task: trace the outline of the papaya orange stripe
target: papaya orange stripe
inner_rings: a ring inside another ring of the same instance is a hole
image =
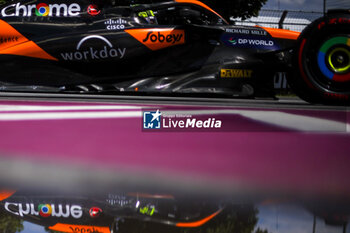
[[[32,41],[28,41],[28,42],[23,43],[0,51],[0,54],[4,54],[15,55],[31,57],[44,59],[57,61],[59,60],[55,58],[50,55],[43,50],[37,45]]]
[[[32,57],[57,61],[57,59],[53,57],[46,52],[36,44],[32,41],[30,41],[8,23],[0,19],[0,36],[5,42],[0,45],[0,54],[16,55]]]
[[[4,190],[2,191],[0,191],[0,201],[2,201],[8,198],[13,195],[16,191]]]
[[[271,28],[261,27],[265,30],[273,37],[276,38],[288,39],[293,40],[297,40],[300,34],[300,32],[290,31],[291,30],[279,29]]]
[[[201,220],[194,222],[186,222],[184,223],[180,222],[176,224],[176,227],[198,227],[204,224],[219,214],[222,210],[221,208],[220,210],[219,210],[211,215]]]
[[[159,28],[157,29],[153,28],[150,28],[146,29],[129,29],[124,31],[136,39],[150,49],[154,51],[177,45],[184,44],[185,42],[185,34],[184,30],[182,30],[171,28]],[[162,43],[154,43],[149,40],[145,41],[144,40],[148,35],[151,32],[157,32],[162,33],[163,36],[166,37],[169,35],[173,35],[176,34],[181,37],[178,41],[174,42],[169,42],[165,41]]]
[[[86,225],[76,225],[68,224],[58,223],[53,226],[50,226],[48,227],[50,230],[64,232],[68,233],[83,232],[95,232],[106,233],[110,233],[110,231],[109,227],[92,226]]]
[[[181,3],[186,3],[193,4],[201,6],[206,9],[210,11],[215,14],[221,18],[225,21],[225,23],[229,24],[223,17],[208,6],[205,4],[199,1],[195,0],[175,0],[176,2]]]
[[[1,37],[3,41],[7,41],[0,44],[0,50],[8,48],[27,41],[29,40],[25,37],[9,24],[6,22],[2,20],[0,20],[0,39]]]

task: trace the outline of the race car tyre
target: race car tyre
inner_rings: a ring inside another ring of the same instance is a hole
[[[350,14],[346,12],[331,14],[317,20],[308,26],[302,33],[298,39],[296,50],[293,59],[293,69],[294,75],[290,78],[289,83],[298,96],[307,101],[313,103],[318,103],[340,105],[348,105],[350,102]]]

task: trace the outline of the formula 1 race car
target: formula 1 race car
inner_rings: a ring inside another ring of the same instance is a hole
[[[196,0],[178,0],[146,4],[121,4],[117,2],[94,2],[87,0],[66,1],[62,0],[49,0],[44,2],[36,1],[13,1],[0,6],[0,87],[2,91],[52,92],[73,93],[109,93],[180,94],[201,94],[222,95],[247,98],[273,96],[273,77],[278,72],[286,72],[291,87],[302,98],[313,103],[340,104],[348,104],[350,93],[350,11],[332,11],[322,18],[317,20],[307,27],[302,34],[287,30],[257,27],[233,26],[208,6]]]

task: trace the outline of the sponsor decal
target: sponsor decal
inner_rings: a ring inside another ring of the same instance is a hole
[[[110,19],[106,21],[105,20],[106,29],[109,30],[121,30],[125,29],[125,24],[129,23],[127,21],[120,18],[116,20]]]
[[[92,16],[96,16],[96,15],[100,14],[101,11],[99,9],[97,5],[92,4],[88,6],[87,10],[88,14]]]
[[[0,37],[0,44],[8,43],[17,42],[18,42],[19,38],[18,36],[11,36],[7,37]]]
[[[48,5],[44,3],[41,3],[37,5],[35,10],[35,14],[38,16],[47,16],[49,15],[50,9]]]
[[[227,34],[228,33],[243,34],[247,35],[251,35],[266,36],[267,34],[267,32],[263,30],[244,29],[240,28],[230,28],[226,29]]]
[[[222,121],[211,117],[203,119],[196,118],[191,115],[177,114],[164,114],[157,110],[156,112],[148,111],[143,112],[143,129],[147,130],[150,129],[162,129],[171,130],[176,129],[180,130],[189,129],[220,129],[222,126]]]
[[[165,35],[158,31],[159,32],[155,32],[151,31],[147,33],[146,38],[143,39],[144,44],[145,43],[150,42],[155,43],[159,42],[160,43],[169,43],[173,44],[178,42],[182,39],[183,35],[184,34],[173,34]]]
[[[92,218],[95,218],[100,216],[102,212],[102,209],[101,209],[97,207],[92,207],[91,209],[90,207],[89,213]]]
[[[140,42],[152,50],[157,50],[165,48],[172,46],[183,44],[185,43],[185,34],[184,30],[181,30],[169,28],[167,29],[138,29],[124,30]]]
[[[219,75],[223,78],[251,78],[252,76],[253,71],[252,70],[240,69],[221,69],[221,75]]]
[[[224,34],[221,39],[226,45],[231,46],[245,48],[252,48],[256,49],[269,50],[278,49],[279,47],[273,39],[273,38],[265,36],[256,35],[252,35],[252,34],[246,36],[241,34],[237,34],[227,33],[229,34]]]
[[[349,98],[349,96],[344,94],[328,93],[324,93],[324,96],[327,98],[329,98],[343,100],[348,100]]]
[[[89,226],[83,227],[76,226],[74,227],[69,227],[72,233],[103,233],[96,228],[92,226],[93,227]]]
[[[232,45],[236,45],[237,44],[237,40],[236,40],[232,37],[228,40]]]
[[[327,21],[328,22],[323,21],[320,23],[319,23],[317,28],[320,30],[321,29],[326,25],[341,24],[350,24],[350,19],[348,18],[332,18]]]
[[[82,225],[77,225],[60,223],[56,223],[55,225],[47,227],[50,229],[50,230],[62,232],[75,233],[109,233],[111,232],[109,228],[109,227],[100,226]]]
[[[36,15],[37,16],[54,16],[58,17],[62,16],[66,17],[71,16],[79,16],[80,12],[81,9],[79,4],[75,3],[73,3],[68,5],[63,3],[61,4],[49,4],[43,3],[27,5],[21,5],[21,3],[16,3],[18,4],[11,4],[1,9],[1,16],[3,17],[16,16],[23,16],[23,17]],[[11,13],[8,12],[10,11]]]
[[[86,60],[84,61],[92,60],[96,60],[112,58],[117,58],[121,59],[125,56],[126,50],[126,48],[114,48],[110,41],[108,41],[105,37],[98,35],[89,35],[91,36],[87,36],[80,40],[76,48],[76,51],[72,52],[69,52],[61,53],[62,58],[67,61],[79,61]],[[86,47],[82,45],[87,41],[92,39],[99,40],[103,41],[106,45],[101,48],[98,49],[94,47]]]
[[[38,206],[40,216],[45,217],[49,217],[51,215],[52,211],[52,209],[50,205],[47,204],[43,205],[45,204],[41,204],[40,206],[39,204],[39,208]]]
[[[68,204],[63,206],[62,204],[54,205],[56,204],[40,204],[36,209],[33,203],[28,203],[24,204],[20,203],[14,203],[6,202],[4,208],[5,206],[5,210],[15,215],[21,216],[22,217],[26,215],[41,216],[46,218],[51,216],[54,217],[62,217],[66,218],[71,217],[78,219],[82,217],[83,214],[82,207],[77,205],[68,205]]]
[[[252,45],[270,46],[270,47],[274,46],[274,41],[270,40],[266,40],[250,39],[242,39],[240,38],[236,41],[238,41],[237,44],[243,45],[247,44]]]
[[[131,204],[132,202],[132,201],[124,196],[112,194],[108,194],[108,198],[106,199],[107,203],[108,203],[113,206],[117,205],[123,207]]]

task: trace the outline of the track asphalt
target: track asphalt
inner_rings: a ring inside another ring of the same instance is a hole
[[[284,99],[279,101],[265,100],[244,100],[181,98],[170,99],[157,97],[119,98],[96,98],[92,97],[80,98],[73,96],[66,98],[5,97],[0,98],[0,134],[1,182],[12,181],[40,182],[45,176],[50,183],[54,179],[71,179],[73,177],[56,171],[55,176],[50,178],[50,173],[56,168],[77,167],[81,170],[106,172],[108,177],[100,178],[110,185],[112,181],[125,183],[125,177],[131,180],[161,180],[163,185],[170,182],[189,185],[194,184],[204,187],[209,184],[222,184],[221,188],[232,190],[239,188],[246,190],[259,189],[309,193],[350,195],[350,189],[350,151],[349,146],[350,138],[349,113],[346,107],[331,107],[311,105],[296,99]],[[145,110],[160,111],[166,120],[166,115],[204,119],[214,118],[222,122],[222,128],[214,130],[203,129],[143,130],[143,114]]]

